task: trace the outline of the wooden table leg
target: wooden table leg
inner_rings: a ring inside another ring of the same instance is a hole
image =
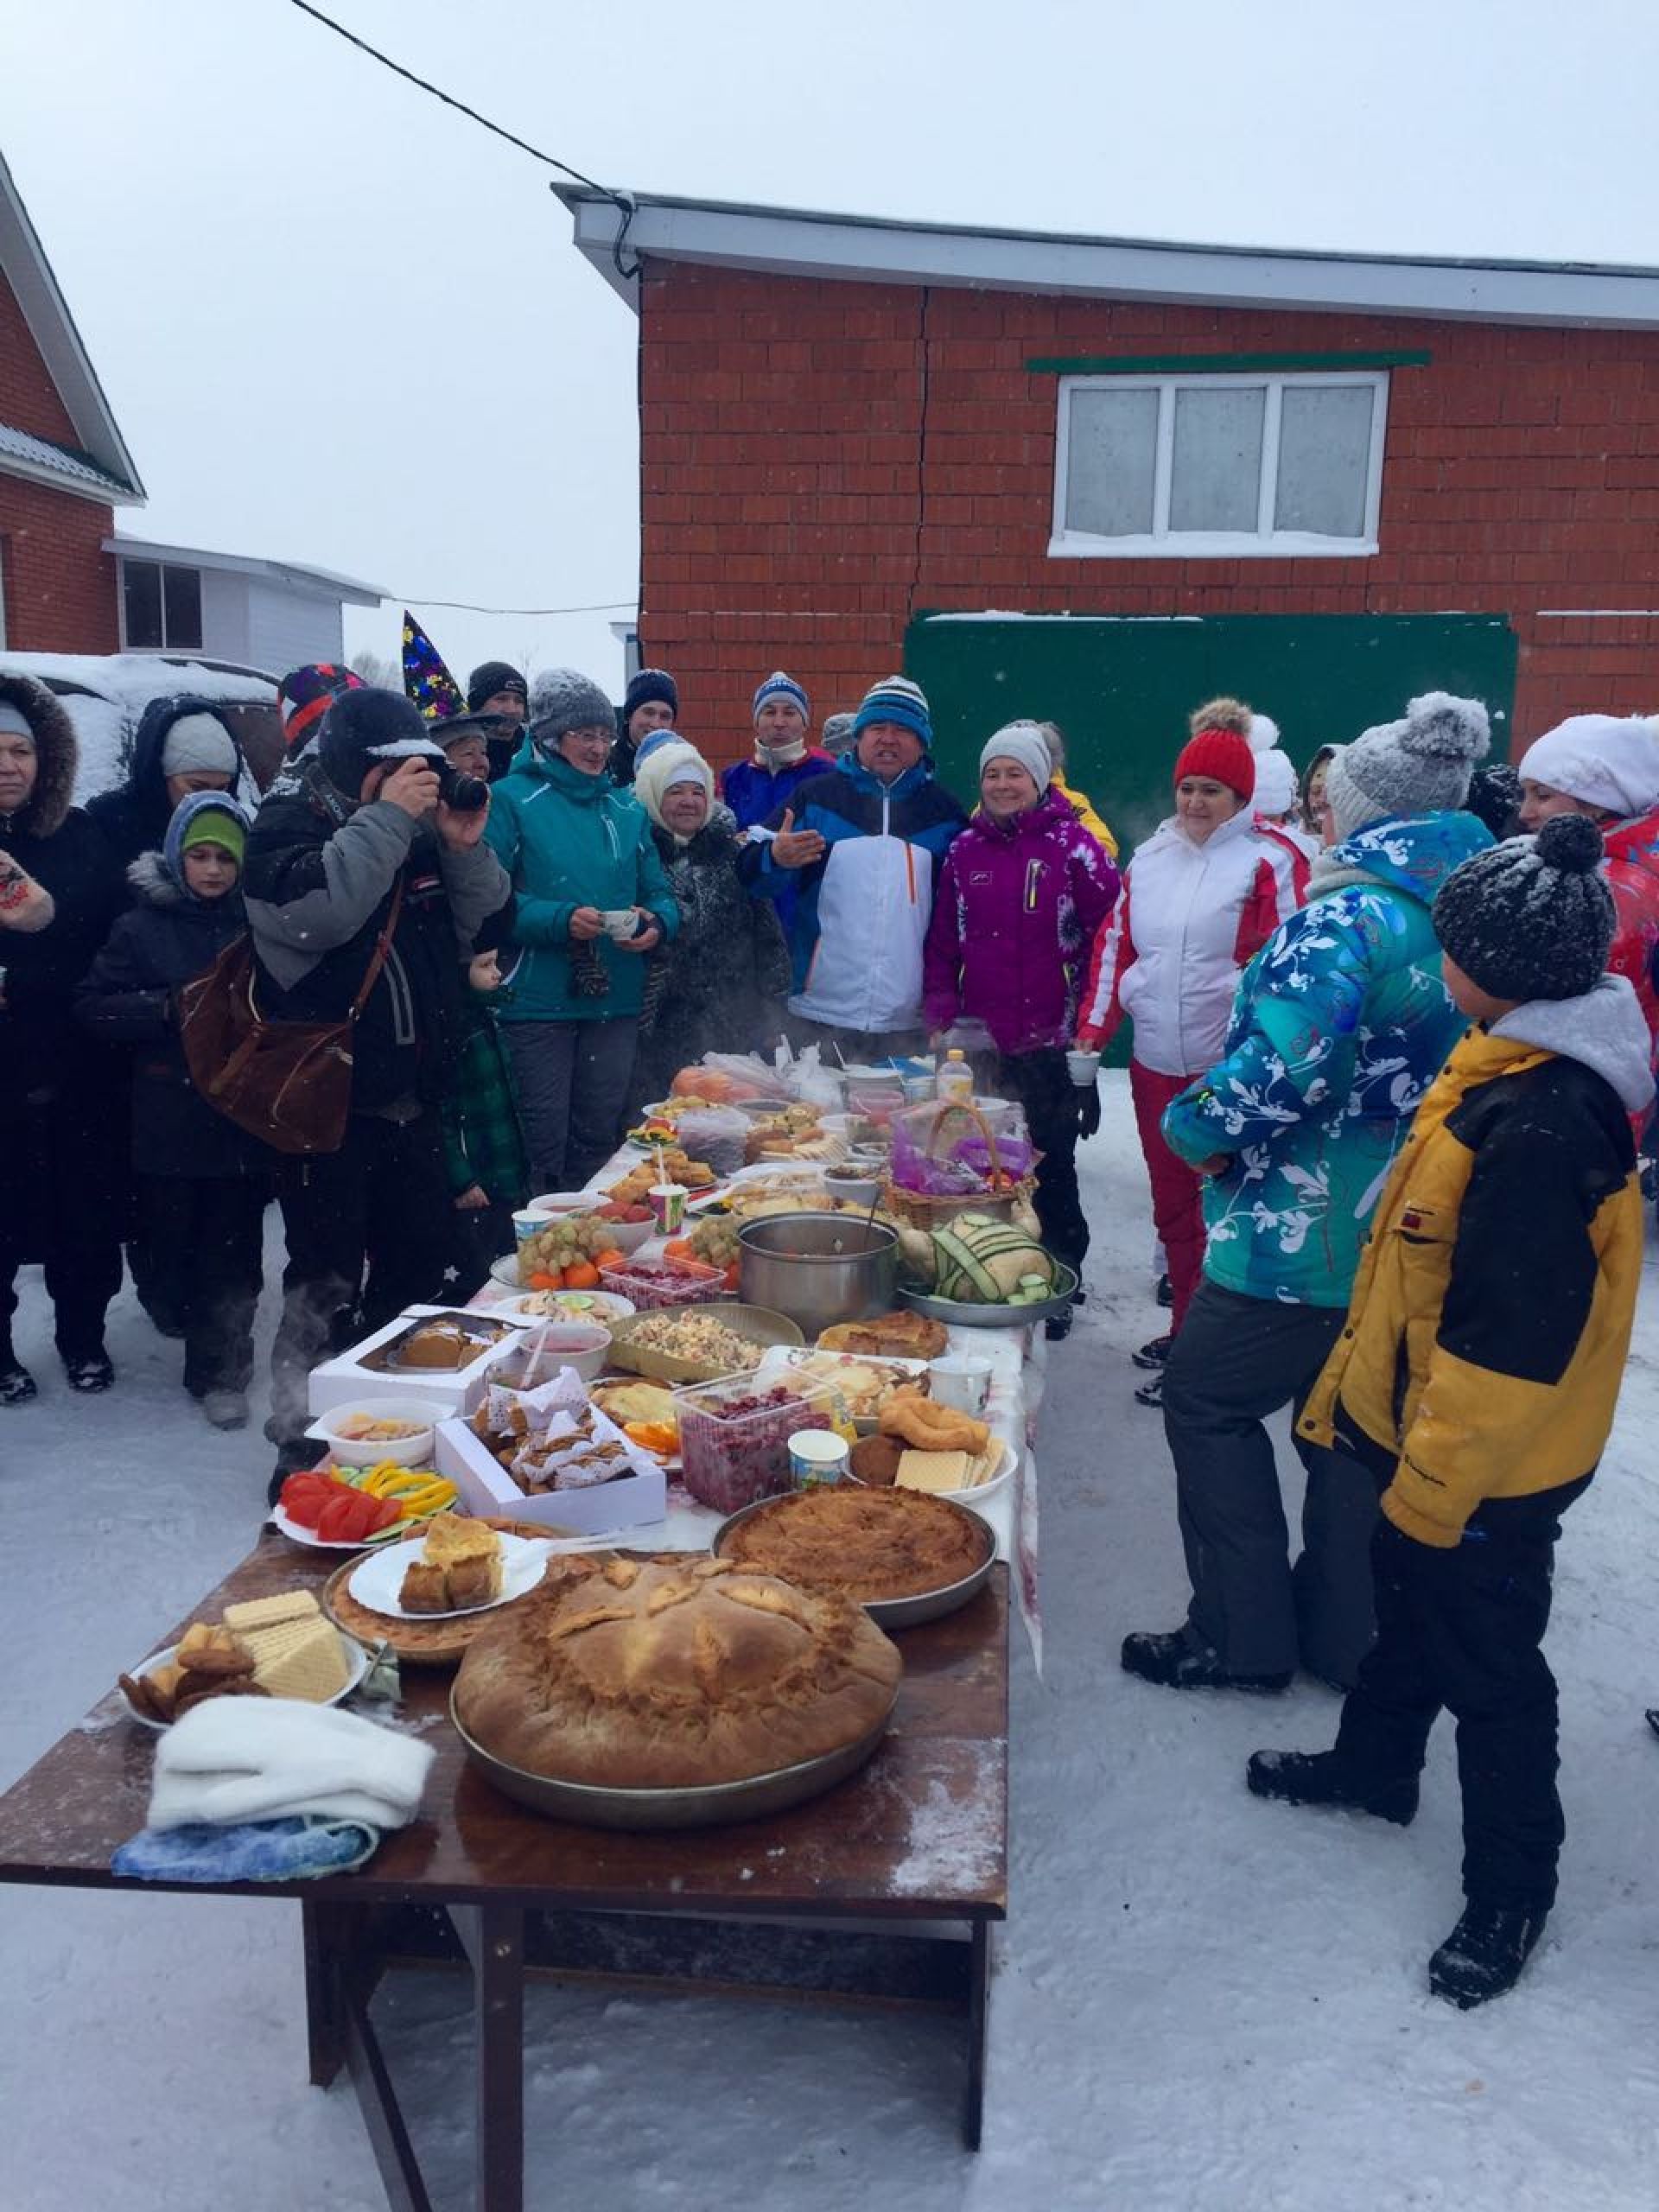
[[[976,1919],[972,1924],[968,2008],[968,2077],[963,2128],[965,2148],[976,2152],[981,2145],[988,2004],[991,1923]]]
[[[310,2082],[326,2088],[334,2081],[346,2058],[346,2031],[340,1981],[349,1910],[302,1899],[302,1937]]]
[[[473,1965],[474,1982],[475,2055],[475,2202],[480,2212],[522,2212],[524,2199],[524,2002],[525,1916],[522,1910],[488,1905],[449,1910]]]

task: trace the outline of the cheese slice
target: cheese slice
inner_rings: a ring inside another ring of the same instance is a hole
[[[300,1635],[285,1643],[275,1656],[260,1659],[255,1669],[255,1681],[272,1696],[325,1703],[345,1688],[349,1674],[340,1636],[326,1620],[320,1618],[303,1625]]]
[[[901,1453],[895,1479],[898,1487],[932,1492],[951,1491],[966,1486],[972,1462],[969,1454],[962,1451],[931,1452],[912,1449]]]

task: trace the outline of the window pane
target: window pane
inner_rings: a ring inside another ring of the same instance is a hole
[[[134,649],[159,649],[164,643],[162,622],[161,574],[157,563],[125,560],[123,563],[126,645]]]
[[[1171,531],[1255,532],[1257,527],[1262,442],[1266,396],[1264,387],[1208,390],[1185,389],[1177,391],[1169,523]]]
[[[162,570],[164,594],[164,626],[168,647],[200,649],[202,643],[200,572],[193,569],[167,566]]]
[[[1109,537],[1144,534],[1152,531],[1159,393],[1151,390],[1103,391],[1078,389],[1071,395],[1065,510],[1066,529]]]
[[[1277,530],[1315,532],[1329,536],[1357,538],[1363,537],[1374,396],[1371,387],[1287,387],[1283,393],[1274,526]]]

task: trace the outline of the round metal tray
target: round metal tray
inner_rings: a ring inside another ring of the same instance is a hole
[[[452,1688],[449,1715],[469,1758],[501,1792],[533,1809],[577,1824],[618,1830],[648,1831],[684,1829],[755,1819],[779,1813],[826,1791],[864,1766],[882,1740],[891,1715],[891,1703],[880,1720],[854,1743],[808,1761],[735,1783],[674,1789],[607,1789],[533,1775],[497,1758],[472,1738],[456,1713]]]
[[[985,1556],[978,1567],[957,1582],[914,1595],[862,1601],[863,1608],[884,1631],[907,1627],[946,1616],[970,1602],[988,1579],[997,1556],[997,1535],[988,1521],[975,1510],[953,1500],[940,1498],[939,1503],[947,1504],[977,1527],[985,1548]],[[775,1501],[775,1497],[756,1500],[724,1519],[710,1541],[710,1551],[719,1557],[729,1530]]]
[[[901,1286],[898,1294],[903,1303],[913,1310],[946,1324],[982,1328],[1022,1326],[1061,1314],[1070,1307],[1080,1279],[1076,1271],[1057,1262],[1054,1271],[1062,1288],[1046,1300],[1021,1305],[982,1303],[945,1299]]]

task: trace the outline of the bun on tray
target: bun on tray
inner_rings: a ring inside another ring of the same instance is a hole
[[[879,1726],[890,1708],[901,1669],[898,1649],[861,1610],[841,1599],[798,1589],[776,1577],[699,1554],[671,1554],[650,1558],[576,1554],[556,1563],[543,1587],[483,1633],[467,1650],[455,1682],[454,1712],[468,1735],[494,1758],[533,1775],[607,1789],[688,1788],[741,1781],[847,1747]]]
[[[818,1348],[868,1357],[910,1357],[931,1360],[941,1357],[950,1341],[946,1327],[937,1320],[906,1308],[856,1322],[836,1325],[820,1332]]]

